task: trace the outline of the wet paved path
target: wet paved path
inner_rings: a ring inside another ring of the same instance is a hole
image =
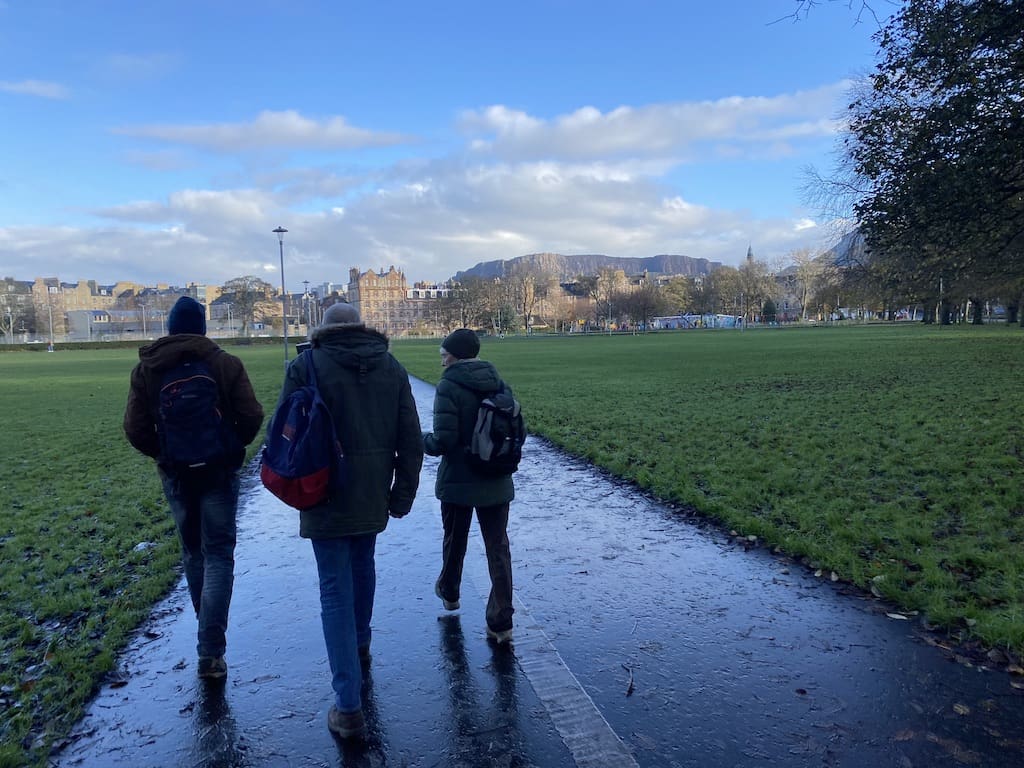
[[[297,536],[297,515],[257,487],[247,496],[242,510],[228,651],[229,677],[224,685],[201,684],[194,676],[194,622],[183,585],[158,607],[154,619],[121,659],[122,679],[102,689],[55,766],[590,766],[1024,766],[1024,692],[1013,687],[1009,674],[959,665],[917,635],[913,622],[888,619],[877,602],[841,594],[831,584],[761,550],[746,552],[735,541],[686,519],[534,439],[518,478],[510,525],[517,594],[516,641],[513,650],[493,648],[483,637],[486,570],[475,524],[460,612],[445,615],[432,591],[439,560],[441,527],[432,489],[436,460],[428,459],[415,509],[378,538],[378,580],[368,712],[372,738],[361,748],[336,742],[324,726],[331,695],[319,619],[316,571],[310,544]],[[413,382],[423,422],[428,427],[433,388]]]

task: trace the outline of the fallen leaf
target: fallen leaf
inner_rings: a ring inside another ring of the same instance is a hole
[[[814,576],[817,577],[821,577],[822,575],[822,571],[821,569],[817,569],[816,571],[815,569]]]
[[[968,716],[971,712],[970,707],[961,703],[956,703],[953,706],[953,711],[962,716]]]
[[[832,582],[835,582],[839,580],[839,576],[835,571],[831,571],[830,578]]]
[[[911,730],[902,730],[893,735],[893,739],[896,741],[907,741],[911,740],[915,738],[915,732]]]
[[[908,617],[900,614],[892,613],[886,613],[885,615],[891,619],[900,620],[908,620]]]
[[[1020,675],[1024,675],[1024,668],[1017,664],[1012,664],[1007,667],[1008,671],[1012,674]]]

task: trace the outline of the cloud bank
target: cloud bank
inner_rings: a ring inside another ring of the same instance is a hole
[[[768,215],[702,203],[701,174],[718,162],[804,162],[810,145],[829,139],[838,128],[832,116],[847,83],[772,97],[733,97],[710,101],[623,106],[605,112],[586,106],[546,118],[496,103],[453,116],[452,136],[443,149],[427,148],[402,130],[378,131],[354,126],[343,116],[313,118],[294,111],[262,111],[252,121],[121,126],[112,131],[132,144],[123,150],[126,165],[153,173],[187,166],[190,154],[206,152],[237,165],[228,182],[211,174],[208,184],[96,208],[93,227],[0,227],[0,271],[26,279],[55,274],[65,279],[216,284],[244,274],[264,274],[264,267],[276,263],[278,242],[270,230],[281,224],[290,231],[285,240],[286,272],[293,284],[347,281],[348,268],[401,267],[411,280],[443,280],[478,262],[543,251],[638,256],[673,252],[737,265],[751,243],[758,257],[780,256],[797,249],[825,247],[821,230],[805,211],[783,210]],[[406,152],[370,165],[361,150],[401,148]],[[268,149],[279,153],[274,161],[249,163],[247,155]],[[135,147],[139,140],[160,144],[155,150]]]

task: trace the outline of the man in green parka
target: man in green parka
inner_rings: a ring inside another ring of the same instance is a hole
[[[326,309],[322,324],[311,333],[312,347],[289,363],[279,403],[309,381],[309,358],[315,363],[318,388],[330,411],[347,462],[344,483],[325,503],[300,512],[300,536],[311,539],[318,568],[323,629],[336,699],[328,714],[328,728],[342,738],[364,738],[366,729],[361,700],[362,666],[370,661],[371,620],[375,588],[375,541],[390,517],[403,518],[410,510],[417,490],[423,457],[420,423],[407,372],[389,352],[387,337],[363,324],[356,308],[341,302]]]
[[[474,507],[485,546],[491,585],[486,611],[487,637],[501,645],[512,640],[513,615],[511,558],[507,530],[510,502],[515,498],[512,476],[489,477],[479,474],[469,464],[466,456],[481,399],[501,389],[502,381],[492,363],[477,359],[481,343],[472,329],[459,328],[446,337],[440,350],[443,375],[436,389],[433,411],[433,432],[424,434],[424,447],[427,454],[441,457],[434,491],[440,501],[444,532],[441,573],[435,585],[435,592],[447,610],[459,609],[463,565]]]

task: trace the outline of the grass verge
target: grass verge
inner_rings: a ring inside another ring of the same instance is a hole
[[[135,349],[93,350],[45,354],[13,353],[0,355],[0,398],[5,439],[0,442],[0,507],[5,513],[0,525],[0,762],[0,768],[43,765],[54,741],[66,734],[81,715],[83,707],[133,631],[179,577],[179,547],[152,461],[135,452],[127,443],[121,429],[130,369],[138,360]],[[273,407],[282,378],[281,348],[237,348],[251,370],[256,393],[267,410]]]
[[[965,639],[1024,654],[1024,401],[1014,392],[1024,373],[1024,336],[1017,328],[882,327],[671,333],[618,337],[484,339],[481,356],[496,363],[523,403],[529,429],[666,500],[680,504],[865,589],[870,589]],[[395,344],[396,354],[414,374],[436,382],[440,372],[436,342]]]
[[[1024,335],[1007,328],[930,328],[917,327],[678,333],[643,336],[484,340],[482,357],[494,361],[521,398],[531,430],[656,494],[870,589],[950,630],[1017,654],[1024,654],[1024,403],[1014,392],[1024,373]],[[152,463],[129,448],[120,429],[130,370],[138,358],[132,349],[94,350],[0,354],[0,399],[6,439],[0,442],[0,567],[0,766],[43,766],[51,746],[68,732],[132,631],[178,578],[178,546]],[[281,347],[228,347],[242,358],[268,415],[276,401],[282,377]],[[393,349],[412,374],[435,382],[440,372],[437,342],[397,342]]]

